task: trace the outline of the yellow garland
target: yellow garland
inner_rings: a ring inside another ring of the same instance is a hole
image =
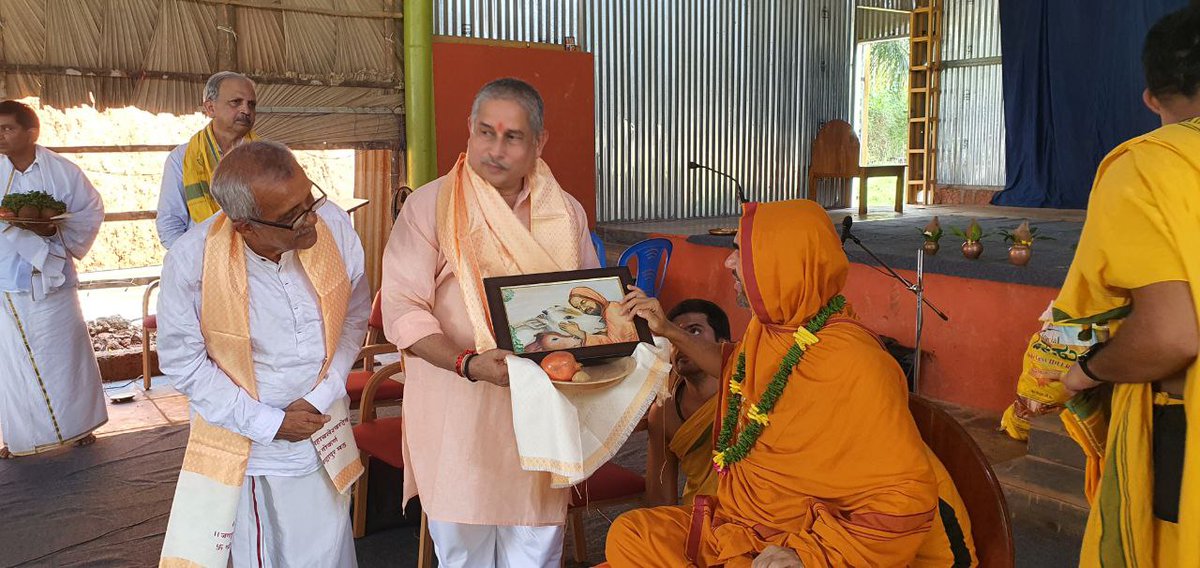
[[[764,426],[769,425],[769,419],[766,414],[762,413],[756,404],[752,404],[747,411],[747,418]]]
[[[734,381],[730,381],[729,386],[729,392],[734,395],[737,395],[741,393],[741,383]]]
[[[819,342],[819,338],[814,334],[803,327],[797,329],[794,335],[795,342],[800,347],[802,351],[806,351],[809,346],[814,345]]]
[[[713,461],[716,467],[723,469],[726,463],[724,453],[722,452],[714,452]]]

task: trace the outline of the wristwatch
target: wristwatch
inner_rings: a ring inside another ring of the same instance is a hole
[[[1106,342],[1101,342],[1093,345],[1077,359],[1077,363],[1085,375],[1090,379],[1097,382],[1108,382],[1096,376],[1088,366],[1088,361],[1108,343]]]

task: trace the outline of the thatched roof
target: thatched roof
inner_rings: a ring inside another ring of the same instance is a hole
[[[198,111],[204,79],[216,71],[229,69],[249,74],[258,84],[260,134],[294,145],[399,145],[401,140],[402,66],[400,59],[400,0],[3,0],[0,4],[0,92],[4,98],[39,97],[44,104],[61,108],[90,104],[100,108],[134,106],[153,112],[188,114]]]

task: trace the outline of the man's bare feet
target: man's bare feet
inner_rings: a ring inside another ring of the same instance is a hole
[[[9,459],[14,457],[10,450],[5,446],[0,447],[0,459]]]
[[[94,434],[90,434],[76,441],[73,445],[76,447],[82,447],[90,445],[96,442],[96,437]]]

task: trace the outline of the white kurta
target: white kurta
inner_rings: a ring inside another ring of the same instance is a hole
[[[43,191],[66,203],[72,217],[60,225],[58,235],[47,237],[0,223],[0,377],[0,427],[5,445],[16,455],[36,453],[80,439],[108,421],[99,371],[79,304],[74,260],[84,258],[96,237],[104,214],[102,199],[80,169],[69,161],[39,145],[34,162],[23,172],[17,171],[6,157],[0,157],[0,194]]]
[[[349,500],[340,499],[320,464],[312,442],[275,440],[286,406],[302,397],[323,413],[346,396],[345,380],[362,344],[372,300],[364,273],[363,249],[346,213],[330,203],[318,210],[335,239],[353,288],[339,343],[325,381],[314,387],[324,360],[324,331],[317,296],[295,254],[288,252],[276,264],[246,249],[247,278],[250,298],[249,317],[258,400],[239,387],[209,358],[200,326],[203,256],[210,219],[176,240],[165,260],[158,302],[158,344],[160,367],[176,388],[188,396],[191,408],[210,423],[252,439],[243,496],[251,486],[276,488],[258,496],[258,506],[285,511],[287,501],[310,505],[306,514],[278,514],[273,516],[274,542],[292,542],[299,534],[309,548],[281,547],[263,552],[275,555],[270,566],[306,566],[312,551],[341,546],[349,534],[349,525],[341,522],[348,516]],[[234,528],[234,551],[246,549],[238,540],[253,534],[240,513]],[[325,480],[324,484],[300,481],[309,478]],[[313,495],[314,487],[330,494]],[[239,503],[242,512],[254,504]],[[318,534],[309,529],[314,526],[323,528]]]
[[[193,225],[187,205],[183,182],[183,161],[188,144],[184,143],[170,152],[164,165],[157,210],[156,227],[163,248],[169,249]]]

